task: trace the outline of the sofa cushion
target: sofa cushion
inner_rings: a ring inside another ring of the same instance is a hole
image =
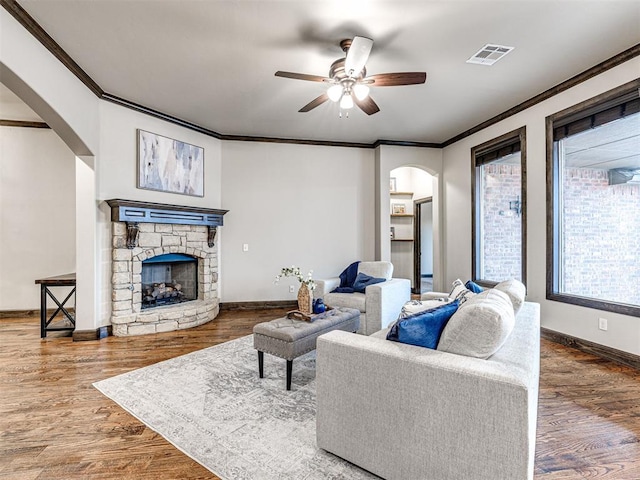
[[[526,288],[524,284],[519,281],[515,279],[511,279],[502,282],[495,286],[494,288],[503,292],[508,295],[512,303],[515,315],[518,313],[525,299],[526,293]]]
[[[468,289],[465,285],[460,279],[456,279],[452,284],[452,289],[449,295],[450,299],[459,301],[460,305],[464,304],[467,300],[477,294]]]
[[[446,352],[486,359],[496,352],[505,341],[513,329],[515,322],[514,311],[510,299],[504,292],[494,289],[490,289],[474,296],[461,305],[446,325],[440,339],[437,349]]]
[[[334,293],[332,292],[325,295],[324,300],[325,305],[332,307],[345,307],[358,309],[362,313],[366,312],[365,304],[366,294],[356,292],[352,293]]]
[[[458,308],[459,303],[456,299],[456,301],[445,303],[436,308],[422,312],[406,318],[400,319],[392,326],[387,335],[387,340],[434,349],[437,347],[440,337],[445,326],[449,320]]]
[[[372,277],[377,278],[384,278],[385,280],[389,280],[392,278],[393,270],[393,265],[391,262],[383,261],[373,261],[371,262],[361,262],[358,266],[358,273],[363,273]]]
[[[383,278],[378,278],[372,277],[361,272],[358,272],[357,276],[353,285],[353,288],[355,292],[365,293],[365,290],[367,286],[376,284],[384,282],[386,280]]]

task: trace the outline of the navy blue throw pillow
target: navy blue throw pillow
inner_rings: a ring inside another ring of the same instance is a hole
[[[387,340],[424,347],[432,349],[436,349],[441,335],[448,321],[458,309],[459,301],[455,300],[442,306],[432,310],[425,311],[398,321],[394,324],[388,333]]]
[[[472,292],[478,294],[485,290],[481,287],[481,286],[470,280],[468,280],[465,285],[466,288]]]
[[[352,288],[357,276],[358,270],[358,266],[361,261],[357,261],[352,263],[339,275],[340,279],[340,287],[347,287]]]
[[[383,278],[375,278],[367,275],[363,273],[358,273],[358,274],[353,285],[354,292],[364,293],[367,286],[375,284],[384,282],[386,280]]]
[[[332,293],[354,293],[354,291],[355,291],[353,287],[338,287],[331,292]]]

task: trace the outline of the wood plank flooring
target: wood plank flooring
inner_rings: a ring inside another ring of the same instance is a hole
[[[244,311],[223,311],[215,321],[197,328],[157,335],[126,338],[110,337],[100,341],[72,342],[70,338],[52,335],[44,340],[39,339],[38,317],[0,318],[0,479],[22,480],[47,479],[213,479],[217,478],[127,413],[91,386],[93,382],[251,333],[253,324],[280,316],[284,309]],[[540,394],[535,470],[535,478],[558,480],[593,478],[628,480],[640,479],[640,372],[543,340],[542,345]]]

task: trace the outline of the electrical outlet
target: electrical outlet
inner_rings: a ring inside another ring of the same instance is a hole
[[[249,245],[245,243],[244,245],[243,243],[243,252],[245,252],[249,251]]]
[[[607,331],[608,326],[608,322],[606,318],[599,318],[598,322],[598,326],[600,330]]]
[[[290,285],[289,288],[289,293],[294,293],[295,291],[295,289],[293,285]]]

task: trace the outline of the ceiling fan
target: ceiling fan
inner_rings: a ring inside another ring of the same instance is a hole
[[[347,110],[356,105],[368,115],[376,114],[380,109],[373,99],[369,96],[370,86],[396,86],[420,84],[426,82],[426,72],[402,72],[378,74],[367,77],[365,66],[372,48],[373,40],[365,37],[356,36],[352,39],[341,40],[340,46],[347,56],[334,61],[330,68],[328,77],[281,71],[276,71],[275,76],[294,79],[319,82],[325,82],[330,84],[328,90],[301,108],[298,112],[307,112],[330,100],[339,103],[341,109]]]

